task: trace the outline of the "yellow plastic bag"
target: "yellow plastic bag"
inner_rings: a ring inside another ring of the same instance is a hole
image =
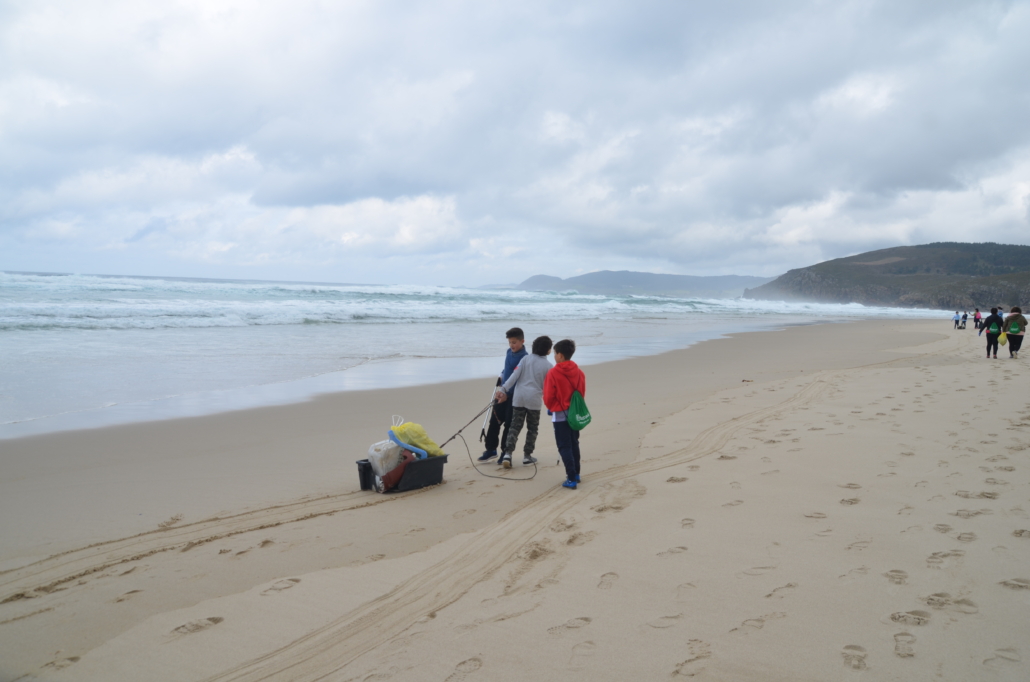
[[[441,456],[445,454],[443,450],[432,440],[428,436],[425,430],[421,425],[411,422],[406,422],[396,426],[391,427],[391,431],[395,434],[400,441],[425,451],[430,456]]]
[[[1006,345],[1007,343],[1007,335],[1005,332],[1001,332],[998,338],[998,343],[1002,346]]]

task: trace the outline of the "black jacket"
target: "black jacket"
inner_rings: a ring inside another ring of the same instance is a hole
[[[1000,334],[1004,329],[1004,320],[997,314],[992,314],[982,320],[980,328],[988,333],[995,333]],[[990,328],[992,323],[997,325],[998,332],[990,332]]]

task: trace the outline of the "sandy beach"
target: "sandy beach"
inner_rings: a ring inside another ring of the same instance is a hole
[[[328,395],[299,404],[0,441],[0,680],[122,681],[379,680],[618,680],[692,677],[701,680],[1030,680],[1030,399],[1026,360],[984,360],[982,339],[941,322],[877,320],[734,335],[670,353],[586,367],[592,423],[583,434],[583,485],[565,490],[550,427],[542,423],[538,475],[518,464],[506,474],[490,463],[481,470],[512,480],[489,479],[476,472],[460,440],[449,445],[443,485],[411,493],[382,495],[359,491],[355,461],[384,436],[393,414],[421,423],[441,442],[486,404],[492,379]],[[474,457],[479,451],[478,422],[465,432]]]

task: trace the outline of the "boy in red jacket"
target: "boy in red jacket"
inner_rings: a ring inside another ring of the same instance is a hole
[[[543,397],[544,403],[552,417],[556,443],[566,470],[567,479],[562,485],[567,488],[576,489],[580,479],[580,464],[579,431],[572,429],[567,422],[566,412],[569,408],[572,392],[577,391],[585,397],[585,375],[571,359],[576,349],[574,341],[565,339],[556,343],[553,348],[556,365],[548,371],[544,382]]]

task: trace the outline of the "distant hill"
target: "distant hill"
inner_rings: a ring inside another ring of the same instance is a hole
[[[731,275],[721,276],[697,276],[661,274],[627,271],[600,271],[565,279],[544,275],[535,275],[515,287],[524,290],[575,291],[585,294],[620,295],[655,295],[685,297],[724,298],[738,298],[747,287],[756,287],[772,280],[773,278]]]
[[[772,300],[797,300],[958,310],[1030,304],[1030,246],[1006,245],[991,243],[940,243],[883,249],[790,271],[771,282],[744,292],[744,298]]]

